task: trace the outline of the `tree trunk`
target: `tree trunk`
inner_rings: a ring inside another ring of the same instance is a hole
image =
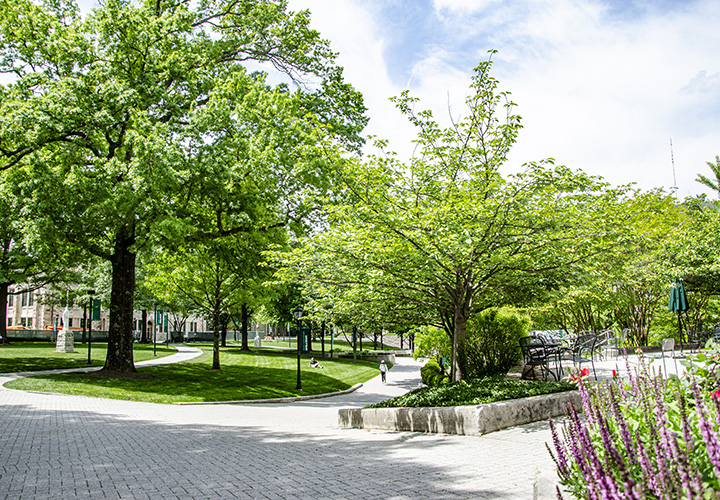
[[[247,304],[242,304],[241,309],[241,351],[249,351],[248,334],[249,320],[249,316]]]
[[[455,308],[454,323],[452,342],[452,351],[451,355],[452,359],[452,366],[451,381],[455,382],[462,379],[462,371],[459,364],[458,353],[464,344],[466,336],[466,331],[469,308],[465,307],[465,304],[456,304]]]
[[[7,332],[7,311],[9,283],[0,283],[0,337],[1,335],[0,343],[7,344],[9,343]]]
[[[353,327],[352,341],[353,353],[353,363],[357,363],[357,327]]]
[[[143,308],[142,312],[141,337],[141,344],[142,342],[144,344],[148,342],[147,331],[147,310]]]
[[[218,270],[219,264],[216,264],[216,273],[215,271],[216,281],[214,295],[214,300],[212,313],[213,331],[213,360],[211,370],[220,370],[220,334],[219,329],[221,310],[221,302],[220,298],[221,294],[221,288],[222,284]]]
[[[223,320],[221,320],[221,331],[220,329],[221,343],[222,347],[226,347],[227,345],[226,341],[227,337],[227,321]]]
[[[220,318],[219,303],[216,302],[215,306],[213,309],[213,359],[212,363],[211,370],[220,370],[220,359],[219,355],[220,351],[220,337],[219,328]]]
[[[309,322],[309,330],[307,336],[307,343],[306,348],[307,346],[307,352],[311,352],[313,350],[312,347],[313,324],[313,323],[314,322],[310,321]]]
[[[83,307],[83,313],[82,334],[81,341],[84,345],[87,341],[87,312],[88,306],[86,303]]]
[[[321,353],[322,357],[325,357],[325,340],[326,324],[324,320],[321,325]]]
[[[112,272],[112,279],[110,301],[107,358],[103,370],[109,372],[118,372],[127,373],[136,371],[133,360],[133,342],[132,327],[135,284],[135,273],[136,255],[131,250],[134,240],[134,227],[123,226],[115,239],[114,253],[111,258]]]

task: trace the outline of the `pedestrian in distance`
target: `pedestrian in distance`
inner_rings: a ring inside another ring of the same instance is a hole
[[[314,368],[324,368],[324,366],[319,363],[313,356],[310,361],[310,366]]]
[[[386,383],[386,376],[388,369],[387,365],[385,364],[384,360],[382,360],[379,368],[381,373],[381,377],[382,383]]]

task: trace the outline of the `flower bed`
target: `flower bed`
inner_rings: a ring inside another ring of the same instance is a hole
[[[569,420],[560,431],[551,420],[554,445],[553,455],[563,490],[574,498],[587,499],[720,499],[720,381],[718,377],[720,349],[713,347],[706,352],[693,357],[685,362],[688,369],[686,376],[665,378],[643,364],[626,379],[617,377],[598,386],[591,386],[582,378],[578,384],[583,403],[584,416],[571,407],[568,411]],[[563,498],[559,487],[558,498]]]

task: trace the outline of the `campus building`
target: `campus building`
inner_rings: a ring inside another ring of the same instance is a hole
[[[6,324],[9,337],[28,338],[39,338],[52,337],[53,332],[63,328],[62,317],[66,302],[52,287],[44,287],[36,290],[14,293],[15,289],[11,288],[8,297],[6,313]],[[158,342],[164,342],[170,334],[171,339],[177,340],[208,330],[208,324],[203,318],[194,315],[183,318],[168,312],[151,310],[144,311],[136,310],[133,315],[133,327],[135,338],[140,339],[143,323],[147,324],[147,336],[152,341],[154,317],[157,313],[158,319],[154,332]],[[76,336],[82,334],[83,327],[89,327],[89,321],[84,320],[91,315],[84,305],[68,301],[68,328],[76,332]],[[92,329],[99,335],[107,330],[109,323],[109,315],[107,310],[101,308],[100,319],[92,322]]]

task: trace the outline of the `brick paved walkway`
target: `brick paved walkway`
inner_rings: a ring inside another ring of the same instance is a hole
[[[300,499],[532,499],[532,481],[539,465],[546,472],[554,467],[544,446],[550,435],[545,423],[530,424],[480,437],[470,437],[337,429],[337,409],[360,406],[406,392],[418,384],[420,366],[410,359],[401,358],[388,374],[388,385],[381,385],[378,376],[350,395],[288,404],[187,406],[149,404],[81,397],[38,394],[0,388],[0,499],[230,499],[234,498],[283,500]],[[11,378],[0,376],[0,384]]]

